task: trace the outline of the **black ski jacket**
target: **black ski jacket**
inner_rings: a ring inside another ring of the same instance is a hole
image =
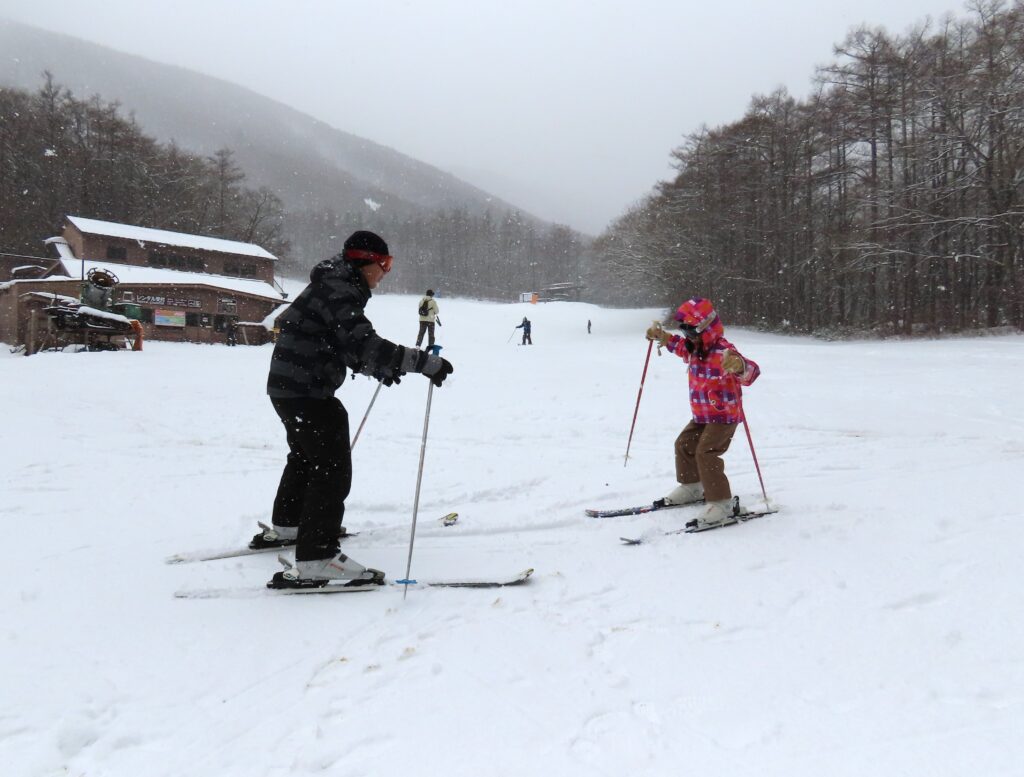
[[[364,314],[364,308],[371,296],[371,291],[359,269],[339,255],[315,265],[310,275],[311,282],[277,320],[279,335],[272,355],[267,387],[267,394],[274,398],[331,398],[345,380],[346,368],[386,381],[387,385],[410,369],[420,366],[416,358],[420,352],[397,345],[379,336]]]

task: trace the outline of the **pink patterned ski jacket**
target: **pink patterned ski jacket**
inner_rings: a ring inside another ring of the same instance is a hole
[[[689,398],[694,422],[701,424],[716,423],[739,423],[742,419],[742,386],[750,386],[760,374],[760,367],[753,361],[743,356],[746,367],[743,373],[736,375],[725,372],[722,367],[722,359],[726,351],[740,352],[724,337],[724,329],[716,314],[713,321],[701,334],[701,347],[692,353],[687,349],[685,338],[678,335],[673,336],[666,345],[668,350],[686,361],[688,365]]]

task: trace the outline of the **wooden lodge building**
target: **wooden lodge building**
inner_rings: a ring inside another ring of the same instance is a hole
[[[238,325],[238,343],[261,344],[270,338],[264,323],[283,304],[287,295],[275,280],[276,257],[257,245],[220,239],[68,216],[61,236],[45,240],[51,254],[50,258],[0,257],[0,341],[14,345],[25,343],[32,310],[46,305],[48,299],[79,299],[89,270],[98,269],[114,275],[118,281],[112,292],[111,311],[141,322],[145,340],[183,341],[201,343],[224,342],[229,321]]]

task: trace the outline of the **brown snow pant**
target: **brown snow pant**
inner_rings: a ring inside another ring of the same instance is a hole
[[[699,482],[703,484],[705,500],[709,502],[729,499],[731,495],[730,484],[725,474],[724,463],[721,457],[728,449],[738,424],[715,423],[701,424],[691,421],[675,440],[675,454],[677,481],[682,484]]]

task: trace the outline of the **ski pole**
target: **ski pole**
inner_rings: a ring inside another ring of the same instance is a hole
[[[506,342],[507,345],[510,342],[516,331],[519,327],[515,327],[510,335],[510,336]]]
[[[754,461],[756,470],[758,475],[763,495],[766,505],[769,501],[767,495],[761,471],[759,465],[751,435],[748,422],[744,410],[741,405],[741,412],[743,423],[751,453]]]
[[[432,395],[434,385],[432,380],[429,385],[419,462],[414,501],[414,506],[405,579],[399,582],[404,584],[403,595],[403,601],[406,597],[409,583],[414,582],[410,578],[411,566],[417,522],[418,508],[424,463]]]
[[[362,430],[367,420],[374,403],[383,385],[383,381],[380,381],[365,412],[361,422],[351,442],[350,449],[354,449],[354,448]]]
[[[624,462],[624,467],[627,467],[630,447],[638,412],[643,389],[645,381],[654,340],[650,340],[646,357],[638,394],[637,400],[627,446]]]

